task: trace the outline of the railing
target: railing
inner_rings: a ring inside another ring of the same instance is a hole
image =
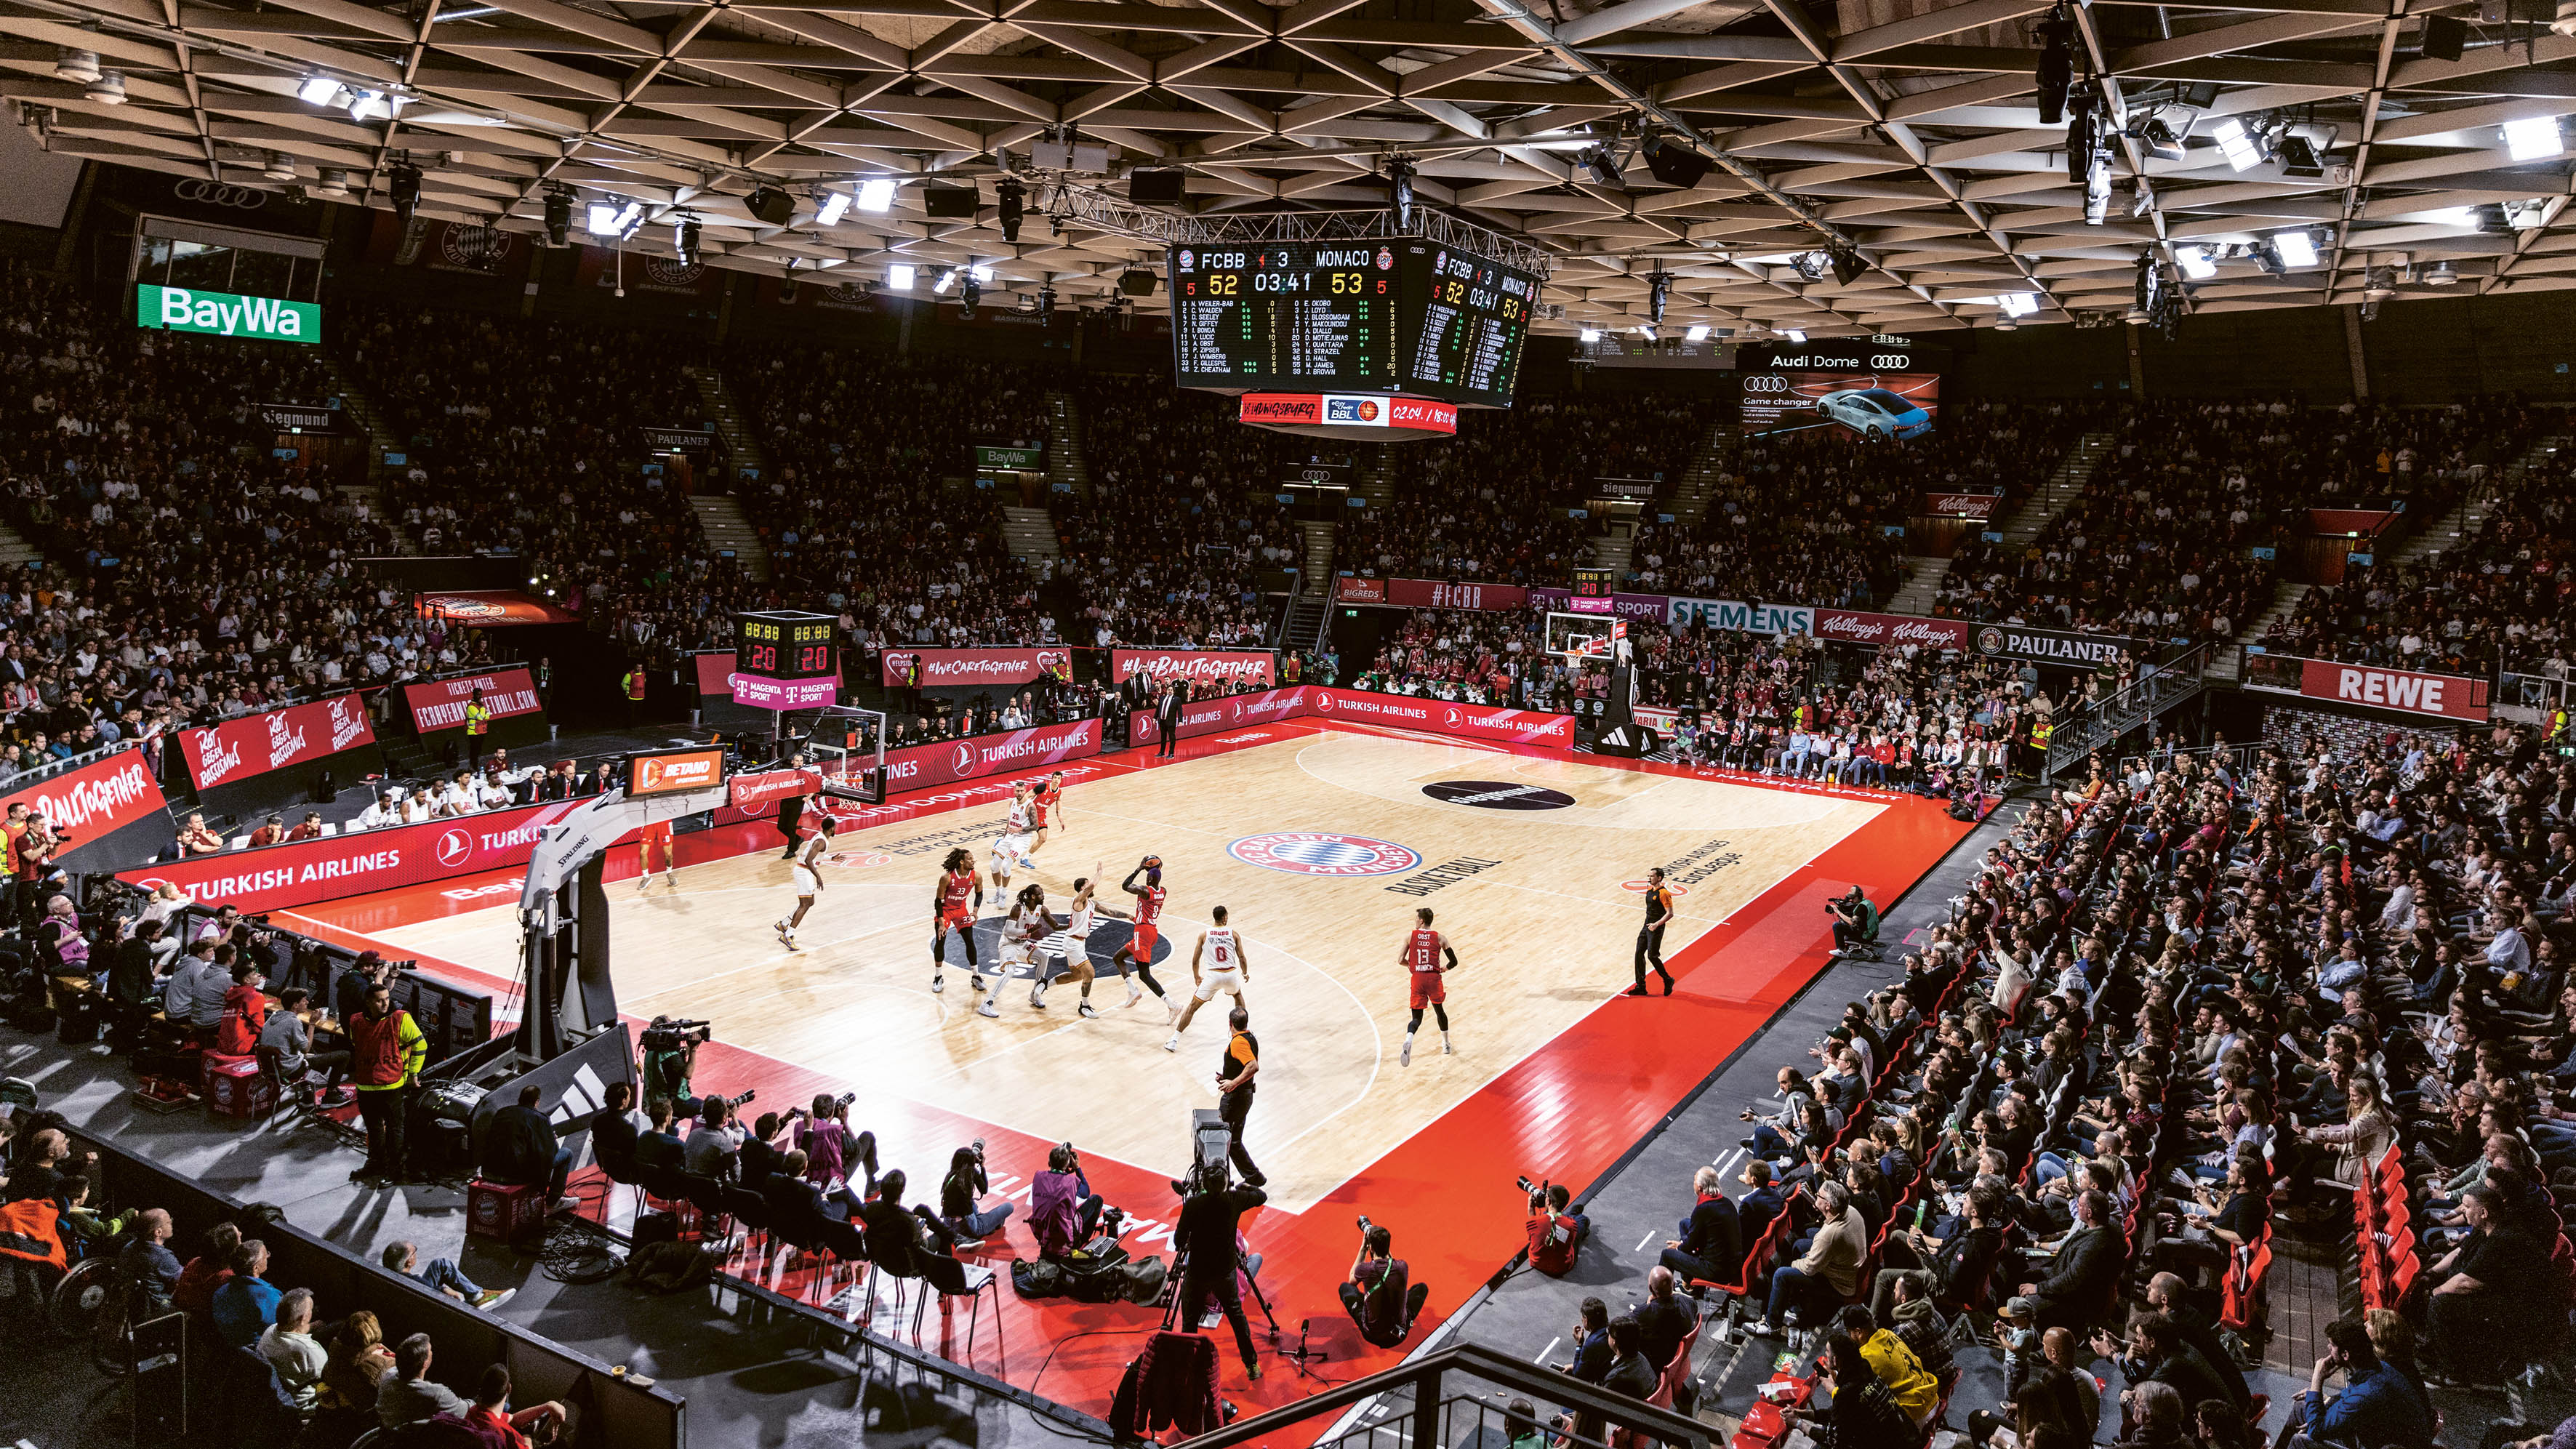
[[[1340,1385],[1190,1439],[1191,1449],[1227,1449],[1284,1434],[1322,1446],[1362,1446],[1366,1449],[1419,1449],[1508,1440],[1510,1433],[1487,1435],[1487,1427],[1501,1428],[1511,1398],[1525,1398],[1534,1406],[1557,1405],[1594,1417],[1607,1426],[1676,1447],[1710,1449],[1709,1425],[1474,1344],[1458,1344],[1432,1351],[1386,1371]],[[1322,1415],[1341,1415],[1322,1438],[1296,1430]],[[1606,1449],[1606,1441],[1566,1434],[1552,1442],[1582,1449]]]
[[[2143,663],[2138,677],[2118,691],[2079,708],[2052,729],[2042,781],[2144,722],[2156,717],[2206,688],[2207,669],[2224,641],[2205,641],[2168,661]]]
[[[2526,722],[2545,722],[2549,712],[2562,709],[2576,710],[2576,680],[2542,674],[2505,671],[2500,674],[2498,686],[2490,702],[2498,712],[2510,708],[2526,712],[2537,717]]]

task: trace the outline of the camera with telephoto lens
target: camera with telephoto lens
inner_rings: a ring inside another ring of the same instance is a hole
[[[1524,1174],[1516,1178],[1516,1184],[1524,1194],[1533,1194],[1541,1192],[1550,1184],[1545,1180],[1534,1181]]]
[[[1365,1215],[1360,1215],[1357,1219],[1358,1226],[1364,1235],[1374,1231],[1376,1225]]]
[[[722,1099],[729,1110],[737,1110],[743,1106],[752,1102],[756,1099],[756,1089],[747,1089],[738,1095]]]
[[[687,1044],[708,1042],[712,1035],[712,1023],[702,1020],[657,1019],[641,1033],[640,1044],[646,1051],[677,1051]]]

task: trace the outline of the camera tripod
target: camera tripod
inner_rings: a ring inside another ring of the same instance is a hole
[[[1293,1345],[1285,1343],[1285,1334],[1255,1276],[1247,1273],[1243,1277],[1269,1328],[1274,1356],[1288,1360],[1299,1372],[1320,1379],[1307,1366],[1309,1362],[1327,1359],[1326,1351],[1309,1346],[1311,1319],[1301,1320],[1299,1337]],[[1201,1304],[1183,1305],[1183,1285],[1187,1278],[1188,1252],[1180,1249],[1158,1305],[1163,1310],[1162,1330],[1198,1332]]]

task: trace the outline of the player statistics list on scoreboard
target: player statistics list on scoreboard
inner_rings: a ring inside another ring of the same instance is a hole
[[[1434,256],[1406,381],[1508,396],[1514,381],[1537,283],[1527,275],[1458,251],[1443,251]]]
[[[1396,293],[1391,255],[1382,248],[1277,247],[1230,250],[1177,248],[1173,257],[1176,366],[1184,382],[1297,383],[1328,387],[1384,384],[1392,380]]]

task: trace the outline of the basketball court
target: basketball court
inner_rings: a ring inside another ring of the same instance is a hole
[[[1727,773],[1450,740],[1367,726],[1297,720],[1184,743],[1173,760],[1129,750],[1068,766],[1065,806],[1031,873],[1061,917],[1075,876],[1105,874],[1107,905],[1133,904],[1115,885],[1147,853],[1162,856],[1168,897],[1155,972],[1176,1003],[1187,998],[1192,947],[1220,903],[1247,947],[1247,999],[1264,1064],[1246,1145],[1268,1175],[1272,1205],[1245,1223],[1283,1326],[1311,1317],[1343,1377],[1391,1358],[1360,1343],[1332,1298],[1356,1244],[1355,1212],[1389,1225],[1441,1318],[1519,1248],[1518,1173],[1588,1184],[1825,965],[1829,899],[1857,883],[1885,903],[1966,833],[1936,803],[1877,791],[1769,786]],[[997,779],[845,815],[822,867],[825,890],[790,951],[771,929],[795,905],[776,831],[758,823],[683,836],[677,882],[635,891],[632,846],[611,857],[612,959],[622,1011],[710,1019],[717,1041],[700,1058],[701,1090],[760,1089],[758,1108],[786,1109],[822,1091],[858,1091],[851,1117],[929,1194],[955,1146],[986,1138],[999,1194],[1020,1199],[1056,1141],[1082,1149],[1094,1189],[1137,1216],[1129,1250],[1169,1254],[1170,1178],[1188,1164],[1190,1110],[1212,1106],[1228,997],[1203,1008],[1177,1053],[1163,1051],[1169,1016],[1150,994],[1132,1008],[1108,958],[1131,928],[1106,918],[1090,939],[1097,1020],[1080,1019],[1069,983],[1032,1009],[1025,974],[1001,991],[998,1020],[981,1017],[953,942],[944,992],[932,993],[928,945],[933,883],[950,848],[969,848],[981,869],[1007,809],[1009,780]],[[495,872],[291,913],[481,985],[507,984],[520,950],[512,877]],[[1153,1316],[1150,1309],[1011,1301],[999,1339],[950,1355],[1025,1388],[1098,1412]],[[1399,1065],[1407,979],[1396,958],[1417,906],[1431,906],[1462,962],[1447,984],[1457,1053],[1443,1056],[1428,1018],[1410,1065]],[[1675,999],[1624,1000],[1646,869],[1662,865],[1679,897],[1664,951],[1679,985]],[[1295,1397],[1285,1365],[1250,1393],[1257,1404]],[[1002,901],[987,895],[980,955],[991,965]],[[1016,1221],[987,1245],[997,1258],[1031,1251]],[[1229,1345],[1227,1391],[1242,1387]]]

